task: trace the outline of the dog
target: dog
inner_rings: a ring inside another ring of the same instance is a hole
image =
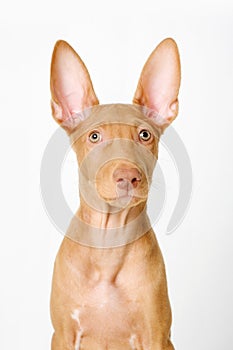
[[[143,68],[132,104],[118,104],[100,105],[92,84],[89,73],[82,60],[70,45],[64,41],[58,41],[54,48],[51,65],[51,104],[53,117],[66,131],[71,140],[71,144],[76,154],[80,170],[79,174],[80,206],[74,217],[62,242],[55,261],[51,295],[51,318],[54,329],[51,350],[170,350],[174,349],[170,336],[171,320],[171,311],[168,295],[165,268],[160,249],[146,213],[146,202],[153,170],[158,156],[158,147],[159,137],[176,117],[178,113],[178,95],[181,77],[179,52],[175,40],[168,38],[161,42],[152,53]]]

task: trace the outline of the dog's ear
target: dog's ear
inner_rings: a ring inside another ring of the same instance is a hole
[[[69,132],[73,127],[77,118],[77,114],[87,108],[99,103],[99,102],[94,91],[92,83],[87,69],[79,56],[67,42],[61,40],[57,42],[54,48],[51,65],[51,72],[50,85],[52,98],[51,102],[53,118]]]
[[[176,44],[173,39],[168,38],[161,42],[152,53],[146,63],[142,71],[133,101],[135,103],[147,107],[152,110],[155,111],[158,117],[158,122],[163,130],[174,120],[178,113],[178,95],[181,77],[179,52]]]

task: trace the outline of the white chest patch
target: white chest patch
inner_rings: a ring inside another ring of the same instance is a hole
[[[135,346],[136,335],[134,334],[132,335],[131,336],[129,340],[130,345],[132,350],[137,350],[136,345]]]
[[[83,334],[83,330],[80,323],[80,310],[76,309],[72,312],[71,317],[71,318],[77,322],[78,328],[76,335],[75,346],[74,350],[78,350],[80,349],[81,339]]]

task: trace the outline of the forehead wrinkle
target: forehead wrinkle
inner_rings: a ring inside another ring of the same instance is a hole
[[[106,136],[108,136],[110,138],[125,138],[134,139],[134,136],[137,131],[137,127],[135,126],[128,125],[117,123],[115,124],[104,125],[101,127],[106,133],[105,137]]]

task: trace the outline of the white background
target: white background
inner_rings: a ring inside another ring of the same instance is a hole
[[[179,45],[182,64],[182,86],[180,94],[180,113],[173,125],[185,144],[192,162],[194,181],[192,202],[184,222],[171,236],[165,236],[165,228],[171,212],[165,209],[161,221],[155,229],[166,261],[170,296],[173,313],[173,341],[177,350],[228,350],[232,348],[233,338],[233,284],[232,280],[233,208],[233,168],[232,164],[233,140],[233,109],[232,105],[233,69],[233,5],[228,0],[218,1],[120,1],[103,1],[94,1],[8,2],[1,8],[0,45],[1,176],[0,188],[1,206],[0,279],[0,349],[36,350],[49,349],[52,330],[49,317],[49,297],[53,262],[62,237],[56,230],[45,213],[41,200],[39,181],[41,159],[47,142],[57,127],[50,114],[49,71],[51,54],[55,41],[60,38],[69,41],[82,57],[90,72],[98,97],[102,103],[121,102],[127,103],[131,101],[143,64],[154,47],[165,37],[174,37]],[[170,183],[168,190],[178,185],[174,176],[174,184]],[[72,172],[69,179],[73,184],[76,180]]]

